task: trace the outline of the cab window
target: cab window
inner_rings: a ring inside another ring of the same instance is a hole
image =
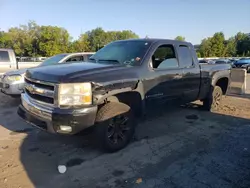
[[[173,46],[171,45],[162,45],[161,47],[160,45],[154,53],[152,57],[152,68],[156,69],[160,69],[177,68],[178,66],[178,60],[177,60],[175,51]]]
[[[180,45],[178,49],[179,55],[179,59],[180,65],[182,68],[186,68],[191,67],[194,65],[193,62],[193,60],[191,52],[188,46],[182,45]]]

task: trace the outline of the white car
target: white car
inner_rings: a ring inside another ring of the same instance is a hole
[[[7,95],[14,97],[19,97],[23,91],[24,85],[24,75],[27,69],[20,69],[18,70],[10,71],[3,74],[0,78],[0,86],[1,92]],[[58,64],[63,63],[83,62],[88,61],[88,59],[95,53],[93,52],[83,52],[79,53],[71,53],[59,54],[51,57],[47,59],[37,66],[46,66]]]

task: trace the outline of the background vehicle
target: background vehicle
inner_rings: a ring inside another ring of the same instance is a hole
[[[233,68],[242,68],[246,69],[249,74],[250,70],[250,58],[244,58],[242,59],[241,59],[234,63]]]
[[[228,59],[217,59],[215,62],[215,64],[232,64],[232,62]]]
[[[74,134],[94,125],[97,135],[96,139],[105,150],[112,151],[116,151],[126,146],[133,136],[136,122],[135,118],[145,114],[149,108],[151,108],[157,104],[167,102],[177,104],[190,102],[198,99],[202,101],[206,110],[214,110],[218,109],[222,96],[226,94],[228,86],[230,82],[230,74],[231,66],[227,64],[203,65],[199,65],[196,53],[191,43],[173,40],[155,39],[133,39],[113,42],[107,45],[97,52],[89,59],[91,61],[81,64],[77,63],[35,68],[27,70],[25,77],[26,86],[21,98],[22,102],[18,110],[18,115],[35,126],[52,133],[65,134]]]
[[[6,49],[0,48],[0,75],[1,75],[6,72],[9,71],[17,69],[17,63],[15,54],[13,50],[11,49]]]
[[[10,71],[3,74],[1,79],[0,80],[0,86],[1,92],[14,97],[19,96],[23,92],[24,82],[24,75],[27,69],[17,69],[19,70]],[[93,55],[95,53],[91,52],[80,52],[82,53],[77,53],[59,54],[51,57],[42,62],[39,66],[45,66],[57,64],[64,63],[81,62],[88,61],[89,57]]]
[[[215,64],[215,61],[210,59],[202,59],[204,60],[199,60],[199,63],[202,64]]]

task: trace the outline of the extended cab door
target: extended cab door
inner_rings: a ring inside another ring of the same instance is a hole
[[[144,81],[146,103],[149,104],[156,103],[160,102],[160,103],[168,101],[172,101],[181,97],[182,92],[182,75],[183,77],[182,69],[180,68],[175,48],[172,44],[159,44],[155,51],[152,53],[151,57],[150,66],[150,70],[148,78]]]
[[[190,45],[185,45],[181,44],[181,45],[176,46],[179,59],[180,66],[183,70],[182,85],[181,85],[183,92],[183,102],[190,102],[195,100],[198,98],[200,87],[200,68],[197,57],[196,56],[192,46]]]

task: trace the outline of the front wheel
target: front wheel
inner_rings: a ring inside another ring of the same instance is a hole
[[[135,129],[135,119],[130,107],[127,105],[123,103],[115,102],[110,102],[101,107],[97,114],[96,123],[97,121],[96,132],[97,137],[100,147],[106,151],[111,152],[117,151],[123,148],[129,143],[133,136]]]
[[[203,101],[203,105],[206,110],[213,111],[218,110],[219,106],[221,103],[222,97],[222,93],[223,95],[221,87],[217,86],[214,86],[216,87],[210,89],[210,92],[206,99]]]

